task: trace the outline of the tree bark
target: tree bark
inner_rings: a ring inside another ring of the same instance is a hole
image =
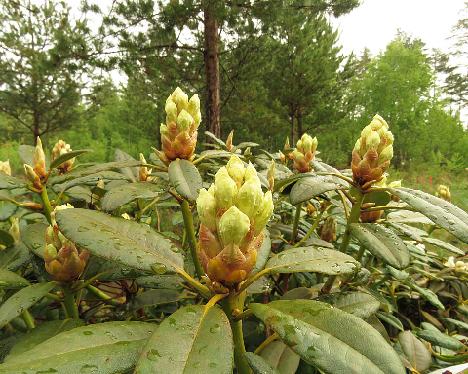
[[[221,134],[220,119],[220,86],[219,63],[219,58],[218,47],[219,43],[218,32],[218,23],[212,6],[209,0],[207,0],[204,7],[204,54],[205,72],[207,92],[206,99],[206,110],[207,130],[211,132],[219,138]]]
[[[297,114],[297,139],[298,139],[302,136],[303,132],[303,114],[301,109],[298,109]]]

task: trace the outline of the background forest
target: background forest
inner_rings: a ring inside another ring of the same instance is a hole
[[[95,151],[87,157],[95,161],[113,160],[115,147],[137,157],[140,151],[150,152],[152,146],[159,146],[159,124],[163,122],[165,98],[178,86],[188,92],[199,92],[202,98],[202,130],[208,130],[224,139],[234,129],[236,143],[249,140],[267,149],[282,149],[287,136],[293,145],[304,131],[319,138],[319,150],[334,149],[324,153],[324,161],[341,168],[349,166],[352,146],[361,129],[376,112],[386,118],[396,139],[393,164],[407,184],[434,190],[438,182],[451,185],[456,203],[467,209],[465,168],[468,162],[468,137],[460,114],[467,102],[467,68],[459,63],[467,56],[467,18],[462,16],[452,31],[457,49],[443,52],[426,49],[423,42],[400,32],[381,54],[373,56],[366,49],[359,55],[344,55],[338,42],[338,34],[331,20],[359,7],[359,0],[261,1],[181,0],[177,1],[111,0],[101,7],[99,2],[82,2],[79,11],[64,1],[42,1],[10,0],[0,4],[0,160],[9,158],[15,170],[21,167],[16,150],[19,144],[32,144],[38,134],[50,146],[62,137],[76,149],[90,148]]]

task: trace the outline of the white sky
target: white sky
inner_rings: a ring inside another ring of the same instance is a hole
[[[386,45],[394,38],[399,29],[414,37],[418,38],[425,42],[428,49],[436,48],[449,52],[452,41],[448,39],[451,34],[451,29],[462,16],[465,0],[361,0],[361,5],[350,13],[341,17],[333,22],[340,32],[340,41],[343,46],[343,53],[348,54],[352,51],[359,54],[366,46],[374,55],[385,49]]]

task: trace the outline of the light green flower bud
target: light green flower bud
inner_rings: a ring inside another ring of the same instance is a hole
[[[19,222],[19,218],[17,217],[13,217],[12,219],[11,226],[9,230],[9,234],[14,238],[15,243],[18,243],[21,239]]]
[[[168,124],[172,122],[176,122],[177,118],[177,106],[173,100],[172,101],[171,96],[169,96],[168,101],[167,99],[165,107],[166,117],[166,123]]]
[[[194,94],[190,99],[188,104],[188,108],[187,111],[191,114],[195,121],[196,126],[197,128],[200,123],[201,116],[200,109],[200,100],[198,95]]]
[[[379,155],[378,163],[381,164],[387,161],[390,161],[393,157],[393,147],[394,146],[390,145],[386,147],[385,147]]]
[[[199,195],[196,201],[197,203],[197,210],[201,223],[208,227],[212,231],[216,230],[216,209],[217,211],[216,200],[212,194],[204,188],[200,190]]]
[[[361,139],[366,139],[372,132],[372,127],[369,125],[367,125],[361,132]]]
[[[232,206],[223,214],[219,222],[219,234],[222,242],[224,246],[231,244],[239,245],[242,241],[250,229],[250,221],[248,216],[239,210],[236,206]]]
[[[46,261],[50,261],[56,258],[58,254],[57,250],[53,244],[47,244],[44,251],[44,259],[45,257]]]
[[[260,184],[261,184],[254,166],[249,162],[249,163],[245,171],[244,180],[246,181],[253,180]]]
[[[5,161],[0,161],[0,173],[2,173],[11,176],[11,168],[9,160]]]
[[[263,193],[260,185],[252,178],[244,183],[238,192],[236,202],[236,206],[244,213],[250,218],[253,219],[263,201]]]
[[[35,173],[40,177],[38,178],[43,178],[47,175],[45,161],[45,155],[43,149],[42,143],[40,137],[37,137],[37,141],[33,156],[33,166]]]
[[[219,208],[227,209],[232,206],[235,200],[237,193],[237,187],[236,183],[229,175],[227,171],[226,167],[221,167],[215,176],[215,196],[218,207]]]
[[[264,196],[263,200],[258,211],[254,219],[253,227],[254,229],[254,235],[258,235],[262,232],[270,218],[273,212],[273,207],[274,209],[272,195],[271,191],[267,191]]]
[[[188,95],[183,92],[179,87],[177,87],[171,96],[172,96],[172,99],[175,103],[179,112],[183,109],[187,109],[188,107]]]
[[[185,109],[181,110],[177,118],[177,129],[180,131],[185,131],[189,130],[192,125],[193,121],[194,122],[193,118]]]
[[[42,184],[39,177],[31,166],[27,164],[24,164],[24,169],[26,177],[27,177],[34,187],[40,190],[42,189]]]
[[[359,138],[356,142],[353,150],[357,152],[360,152],[361,146],[361,138]]]
[[[226,168],[228,172],[231,177],[237,184],[239,186],[243,183],[246,170],[242,161],[238,156],[234,155],[232,155],[226,166]]]
[[[377,132],[376,131],[372,131],[366,138],[366,150],[374,149],[378,149],[377,148],[380,143],[380,138]]]
[[[389,127],[387,123],[380,115],[376,114],[373,118],[370,124],[370,125],[374,131],[379,130],[377,129],[383,128],[387,130]]]

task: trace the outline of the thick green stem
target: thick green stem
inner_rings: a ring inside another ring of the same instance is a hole
[[[62,288],[64,296],[64,304],[67,315],[69,318],[73,318],[78,319],[79,317],[78,306],[77,306],[73,291],[67,286],[63,286]]]
[[[244,343],[242,324],[242,320],[236,320],[234,316],[243,310],[246,292],[243,292],[239,294],[232,292],[222,303],[225,312],[229,318],[233,334],[234,346],[234,355],[237,372],[239,374],[251,374],[252,372],[245,355],[246,351]]]
[[[302,208],[302,203],[298,204],[296,207],[296,209],[293,224],[293,229],[292,234],[291,243],[294,244],[296,240],[298,232],[298,228],[299,224],[300,216]]]
[[[185,230],[187,234],[191,256],[195,267],[196,274],[200,279],[204,274],[204,272],[199,261],[197,250],[197,241],[194,227],[192,214],[188,202],[184,199],[181,204],[182,213],[185,227]]]
[[[351,236],[350,232],[351,224],[359,222],[361,207],[364,198],[364,194],[359,192],[355,202],[351,210],[348,220],[346,228],[340,247],[340,251],[346,253],[350,240]],[[335,274],[328,277],[328,278],[321,290],[321,294],[328,294],[330,291],[336,278]]]
[[[294,247],[298,247],[304,243],[313,233],[317,228],[323,215],[324,211],[321,211],[310,228],[304,237],[298,242],[294,245]]]
[[[53,224],[52,222],[52,218],[51,213],[52,215],[52,209],[48,195],[47,191],[46,186],[43,186],[41,193],[41,197],[43,204],[44,212],[49,223],[49,224]]]
[[[365,250],[364,246],[361,245],[358,252],[356,256],[356,260],[360,262],[361,262],[361,260],[365,251]]]
[[[105,303],[110,304],[116,306],[120,306],[121,304],[113,298],[96,287],[90,284],[88,284],[87,286],[86,284],[86,289],[95,296],[99,298],[105,302]]]
[[[34,319],[30,313],[26,308],[22,313],[22,317],[25,323],[29,330],[33,329],[35,328],[35,324]]]

